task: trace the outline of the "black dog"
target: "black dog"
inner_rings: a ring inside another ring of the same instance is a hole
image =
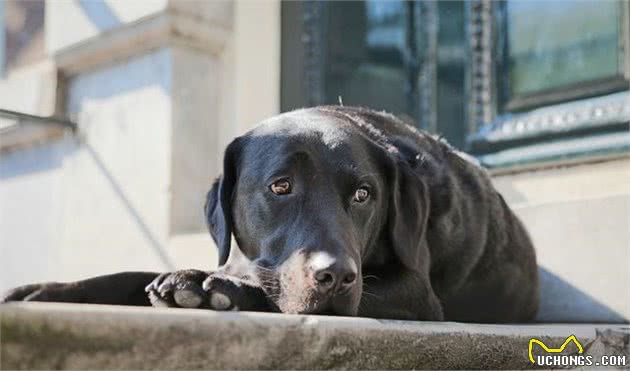
[[[163,274],[128,272],[71,283],[54,283],[23,286],[10,292],[5,300],[37,300],[139,305],[152,305],[329,314],[399,319],[492,322],[523,322],[534,318],[538,304],[538,286],[535,253],[525,229],[494,188],[484,170],[440,140],[412,128],[393,115],[360,108],[326,106],[295,111],[274,117],[230,144],[225,153],[223,176],[210,189],[205,208],[209,229],[219,249],[221,269],[213,273],[189,270]]]

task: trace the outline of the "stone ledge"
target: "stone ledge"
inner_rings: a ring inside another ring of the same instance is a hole
[[[9,152],[40,143],[62,138],[68,130],[76,130],[76,125],[72,122],[63,118],[53,116],[45,117],[7,110],[0,108],[0,154]]]
[[[56,64],[65,75],[74,75],[109,63],[145,53],[162,47],[181,46],[207,53],[216,55],[221,53],[232,30],[221,24],[215,23],[209,24],[198,17],[180,12],[171,9],[166,11],[147,16],[64,48],[56,52],[53,57]]]
[[[535,367],[528,360],[528,340],[534,336],[552,347],[560,346],[568,336],[575,335],[583,345],[587,355],[625,354],[628,359],[628,342],[630,331],[628,325],[584,324],[481,325],[477,324],[391,321],[369,319],[242,312],[218,312],[202,310],[165,309],[46,303],[12,303],[0,305],[1,339],[1,369],[309,369],[335,368],[386,369],[460,369],[465,368],[518,369]]]

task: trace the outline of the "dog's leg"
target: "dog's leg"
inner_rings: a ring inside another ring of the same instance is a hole
[[[151,304],[144,290],[147,285],[157,277],[160,273],[144,272],[125,272],[115,274],[100,276],[80,281],[65,283],[56,282],[26,285],[14,289],[5,294],[0,302],[21,301],[36,301],[82,303],[124,305],[150,306]]]
[[[432,288],[429,279],[418,272],[398,268],[396,269],[385,269],[377,271],[363,272],[363,291],[358,315],[364,317],[395,319],[436,321],[444,320],[441,303]]]

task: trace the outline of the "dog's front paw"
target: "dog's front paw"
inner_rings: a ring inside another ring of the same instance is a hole
[[[208,294],[202,288],[203,281],[208,277],[209,273],[197,270],[182,270],[174,272],[161,274],[150,283],[145,289],[153,306],[160,307],[204,308],[209,308]]]
[[[184,270],[171,273],[163,273],[152,282],[145,289],[153,306],[162,307],[202,308],[223,311],[236,310],[269,311],[270,307],[263,290],[254,283],[234,276],[227,275],[221,272],[212,273],[195,270]]]
[[[215,272],[207,277],[202,286],[208,294],[210,308],[216,310],[267,311],[273,311],[264,291],[257,283],[250,280],[228,275],[221,272]]]

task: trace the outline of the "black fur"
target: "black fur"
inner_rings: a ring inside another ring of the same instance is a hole
[[[216,272],[184,271],[163,275],[142,273],[105,276],[69,284],[30,285],[16,289],[4,300],[49,300],[147,305],[147,295],[138,295],[138,288],[146,286],[153,305],[215,308],[217,302],[227,309],[219,299],[210,300],[212,293],[223,292],[232,302],[231,309],[325,313],[399,319],[472,321],[479,322],[524,322],[534,318],[538,304],[538,286],[535,253],[524,227],[494,188],[485,171],[441,140],[412,128],[393,115],[361,108],[327,106],[295,111],[275,117],[231,143],[225,153],[223,174],[208,192],[205,208],[209,230],[219,250],[219,261],[223,268]],[[310,288],[295,285],[293,278],[305,269],[290,261],[299,253],[307,255],[315,251],[325,251],[333,256],[355,262],[359,267],[360,283],[342,295],[324,299],[315,293],[304,295]],[[245,270],[228,267],[232,235],[241,250],[253,263]],[[294,193],[280,198],[269,191],[268,185],[278,176],[286,176],[294,183]],[[364,205],[352,204],[353,191],[361,184],[368,184],[371,197]]]

